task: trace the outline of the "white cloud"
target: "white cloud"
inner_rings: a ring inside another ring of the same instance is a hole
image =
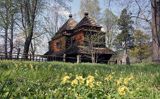
[[[62,10],[58,12],[60,13],[59,14],[63,16],[69,16],[70,13],[68,12],[70,11]]]

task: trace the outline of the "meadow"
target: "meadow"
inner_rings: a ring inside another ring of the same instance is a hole
[[[86,63],[76,64],[71,63],[53,62],[38,62],[16,61],[0,61],[0,99],[42,99],[40,98],[47,99],[160,99],[160,65],[151,63],[145,63],[130,65],[131,66],[125,65],[117,65],[95,64]]]

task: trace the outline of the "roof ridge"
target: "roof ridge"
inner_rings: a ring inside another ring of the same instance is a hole
[[[69,16],[69,19],[61,26],[57,32],[58,33],[60,33],[66,30],[71,30],[77,25],[77,21],[73,19],[71,13]]]
[[[101,27],[101,26],[97,24],[96,20],[94,20],[94,19],[90,17],[88,13],[85,13],[85,15],[82,19],[75,27],[75,29],[85,25],[90,26]]]

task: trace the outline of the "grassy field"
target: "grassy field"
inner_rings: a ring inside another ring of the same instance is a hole
[[[20,98],[29,99],[33,99],[37,98],[39,99],[43,98],[50,99],[160,99],[160,65],[152,64],[136,64],[128,66],[122,65],[109,65],[95,64],[95,65],[87,63],[85,64],[73,64],[69,63],[51,62],[44,62],[40,63],[38,62],[4,61],[0,61],[0,99],[8,98],[22,99]]]

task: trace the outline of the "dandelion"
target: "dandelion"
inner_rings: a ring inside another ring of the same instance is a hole
[[[78,81],[79,80],[75,79],[73,81],[72,79],[71,85],[74,86],[78,85]]]
[[[70,77],[67,75],[62,78],[62,82],[60,83],[65,84],[68,82],[69,82]]]
[[[125,86],[120,86],[118,89],[118,91],[119,95],[123,96],[127,93],[125,92],[128,92],[128,88]]]

